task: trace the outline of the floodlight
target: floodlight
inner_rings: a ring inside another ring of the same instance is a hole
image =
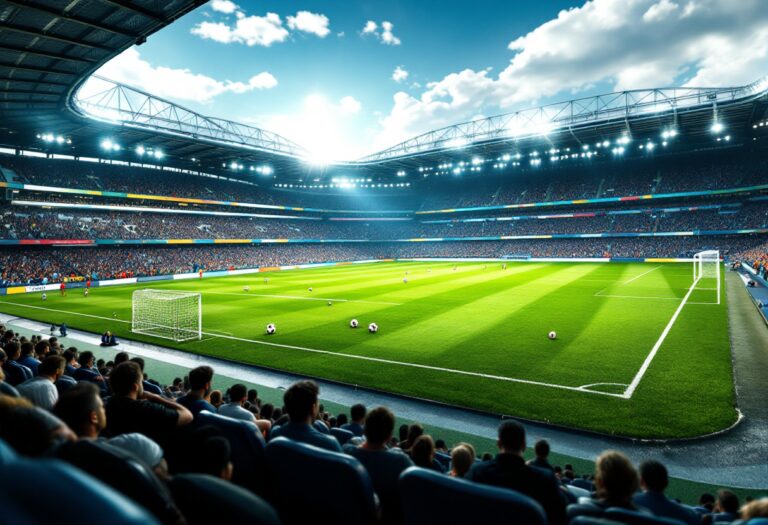
[[[715,134],[717,134],[723,131],[724,130],[724,126],[721,122],[717,121],[715,121],[711,127],[711,132]]]
[[[136,152],[139,156],[143,156],[146,152],[146,150],[142,145],[138,145],[135,150]]]
[[[160,159],[164,158],[164,153],[162,150],[156,149],[154,152],[154,156],[156,159]],[[240,166],[241,168],[243,167],[241,166]]]

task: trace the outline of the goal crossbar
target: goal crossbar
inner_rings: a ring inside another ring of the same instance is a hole
[[[705,280],[707,285],[698,289],[712,289],[716,290],[717,298],[717,304],[720,304],[721,282],[720,252],[716,250],[708,250],[694,254],[693,259],[693,280],[695,285]]]
[[[202,302],[200,293],[152,289],[141,289],[133,292],[132,299],[132,332],[162,338],[169,339],[179,342],[202,338]]]

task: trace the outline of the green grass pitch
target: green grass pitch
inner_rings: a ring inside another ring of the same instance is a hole
[[[494,412],[584,429],[641,437],[667,438],[699,435],[726,428],[736,417],[724,289],[719,302],[713,279],[702,279],[693,290],[691,263],[509,263],[505,271],[499,263],[396,262],[340,266],[226,277],[149,283],[133,286],[94,288],[86,298],[81,289],[70,289],[65,298],[52,291],[44,303],[40,293],[0,297],[0,311],[41,321],[58,323],[99,333],[109,328],[120,337],[152,342],[193,352]],[[183,344],[130,333],[131,294],[138,287],[202,292],[204,339]],[[278,333],[268,336],[264,331],[267,323],[275,323]],[[371,321],[378,324],[379,332],[371,335],[366,328]],[[353,317],[361,322],[358,330],[348,327]],[[548,340],[547,333],[557,331],[557,340]]]

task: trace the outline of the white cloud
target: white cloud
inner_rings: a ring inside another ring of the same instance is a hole
[[[382,130],[376,140],[376,147],[386,147],[422,132],[470,119],[475,114],[509,111],[515,107],[528,106],[557,95],[564,99],[597,85],[607,84],[611,90],[637,89],[680,84],[706,86],[744,85],[768,72],[768,11],[763,0],[691,0],[682,7],[670,0],[590,0],[580,7],[561,11],[558,16],[511,42],[508,48],[515,53],[508,66],[494,76],[487,70],[465,69],[428,84],[418,97],[402,92],[395,93],[390,113],[380,120]]]
[[[353,114],[357,113],[361,110],[362,106],[358,100],[351,96],[344,96],[339,102],[339,106],[342,112],[348,114]]]
[[[229,0],[213,0],[211,4],[212,10],[226,14],[231,14],[235,12],[239,7],[233,2]]]
[[[378,26],[376,22],[370,20],[368,21],[367,21],[362,31],[363,34],[375,34],[378,28]]]
[[[400,83],[406,80],[409,76],[409,72],[402,67],[398,65],[395,69],[392,74],[392,79],[396,82]]]
[[[271,89],[278,85],[277,79],[266,71],[253,76],[246,82],[226,80],[222,81],[200,74],[194,73],[187,69],[176,69],[160,66],[155,66],[143,59],[135,48],[131,48],[100,68],[98,74],[121,83],[129,84],[159,97],[177,100],[205,103],[220,95],[227,93],[241,94],[255,90]]]
[[[203,38],[226,44],[233,43],[241,43],[251,46],[257,45],[267,47],[277,42],[282,42],[288,37],[289,32],[283,25],[280,16],[274,13],[269,13],[265,16],[245,16],[242,12],[238,12],[238,18],[233,26],[223,22],[202,22],[192,28],[191,33]]]
[[[330,33],[328,17],[322,14],[313,13],[308,11],[300,11],[294,16],[289,16],[286,18],[288,27],[293,30],[296,30],[317,35],[318,37],[323,38]]]
[[[374,21],[368,20],[361,31],[362,35],[372,34],[383,43],[389,45],[401,45],[401,40],[393,34],[394,25],[388,21],[381,22],[381,31],[379,31],[379,25]]]

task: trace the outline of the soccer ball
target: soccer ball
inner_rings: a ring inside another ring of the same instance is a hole
[[[378,325],[375,323],[370,323],[368,327],[368,331],[371,333],[376,333],[378,330]]]
[[[550,331],[548,335],[548,338],[551,340],[555,340],[557,337],[557,335],[555,331]]]
[[[248,286],[244,286],[243,289],[243,291],[247,292],[250,291],[250,287]]]
[[[405,278],[404,277],[403,282],[407,284],[408,280],[409,279]]]
[[[357,328],[359,324],[357,319],[352,319],[350,322],[350,328]]]
[[[266,333],[269,335],[271,335],[275,333],[276,331],[276,326],[272,323],[271,323],[266,326]]]
[[[42,293],[41,299],[43,300],[41,301],[46,301],[47,299],[47,295],[46,293]]]
[[[328,306],[332,306],[332,302],[330,301],[327,302]]]
[[[311,288],[310,286],[308,289],[309,292],[312,292],[313,290],[312,286]]]

